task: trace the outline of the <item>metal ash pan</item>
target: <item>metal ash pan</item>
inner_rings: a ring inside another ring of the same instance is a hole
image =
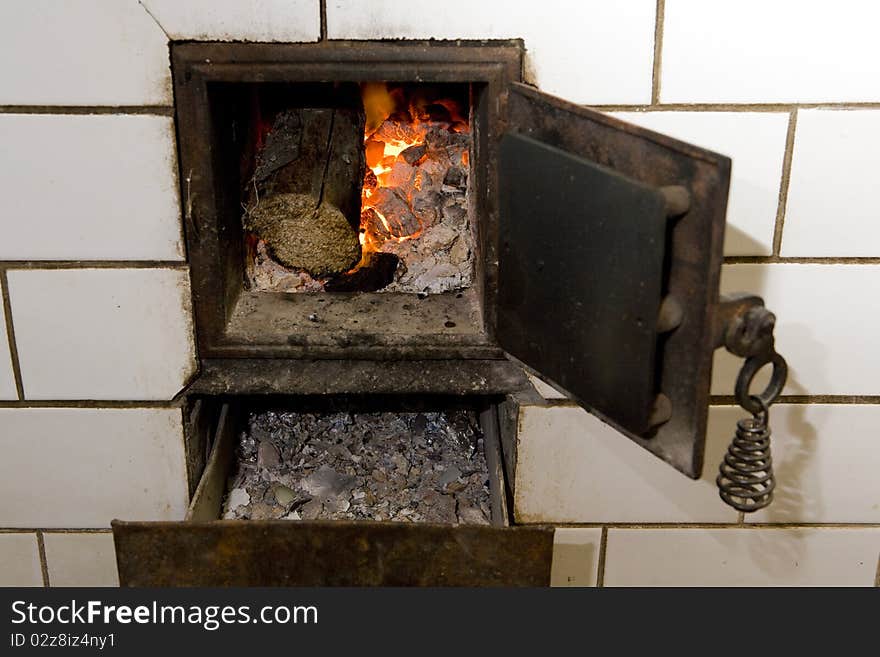
[[[490,524],[490,501],[489,478],[482,437],[475,412],[464,410],[433,412],[343,412],[315,413],[268,410],[250,412],[245,429],[240,435],[222,509],[223,519],[285,519],[296,520],[337,519],[445,523]]]

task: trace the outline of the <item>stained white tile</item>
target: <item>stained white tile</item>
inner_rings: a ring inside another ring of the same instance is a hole
[[[614,113],[618,118],[674,137],[731,157],[733,161],[724,249],[725,255],[771,255],[789,117],[789,113],[761,112],[655,112],[624,112]]]
[[[54,0],[4,0],[0,7],[0,104],[27,105],[170,105],[172,101],[167,38],[156,23],[135,0],[79,0],[75,2],[58,2]]]
[[[558,587],[586,587],[595,586],[597,582],[597,569],[601,538],[601,529],[595,528],[556,528],[554,535],[554,543],[551,573],[551,586]]]
[[[179,260],[183,258],[173,125],[170,117],[130,115],[34,115],[0,114],[0,141],[5,145],[0,154],[0,229],[5,237],[0,243],[0,260],[52,259],[119,260]]]
[[[36,533],[0,533],[0,587],[11,587],[15,586],[30,587],[43,587],[43,581],[39,557]]]
[[[772,439],[771,446],[777,483],[773,502],[766,509],[746,516],[746,522],[777,523],[880,523],[880,480],[877,476],[877,465],[880,461],[880,405],[779,404],[772,408],[771,419]],[[743,416],[741,409],[716,409],[726,417],[725,423],[732,438],[736,419]]]
[[[84,587],[118,586],[118,578],[112,533],[62,533],[44,532],[43,537],[45,547],[49,585],[55,587],[79,586]]]
[[[799,529],[609,529],[605,565],[604,585],[609,586],[872,586],[880,552],[880,529],[809,528]]]
[[[527,373],[529,380],[535,388],[536,391],[545,399],[567,399],[566,395],[565,395],[535,376]]]
[[[517,522],[555,523],[646,522],[731,522],[736,520],[736,513],[719,499],[715,483],[716,469],[731,437],[729,422],[718,423],[710,416],[704,475],[699,481],[691,480],[604,423],[577,407],[524,407],[519,427],[514,488],[514,511]]]
[[[76,399],[153,400],[170,399],[180,390],[195,368],[190,308],[191,303],[188,272],[184,270],[156,269],[61,269],[57,270],[10,270],[8,274],[13,320],[26,399]]]
[[[781,251],[782,256],[880,256],[880,200],[877,195],[876,171],[880,168],[880,110],[847,111],[817,110],[799,110]]]
[[[776,314],[776,349],[788,360],[789,376],[785,394],[880,395],[880,351],[877,347],[875,327],[880,323],[880,296],[870,293],[880,287],[880,267],[872,265],[822,264],[735,264],[722,267],[721,292],[748,291],[761,295],[770,310]],[[743,361],[720,349],[715,354],[712,390],[714,394],[732,394],[735,379]],[[767,380],[761,373],[756,379],[754,389]]]
[[[140,0],[172,39],[264,41],[277,41],[296,42],[317,41],[320,37],[320,0]]]
[[[17,399],[17,393],[15,384],[6,326],[5,316],[2,310],[2,304],[0,304],[0,400],[12,400]],[[2,298],[2,284],[0,284],[0,298]]]
[[[655,6],[654,0],[633,0],[611,3],[600,0],[544,0],[538,9],[533,2],[524,0],[487,0],[477,3],[466,0],[447,0],[440,8],[434,0],[376,0],[366,3],[355,0],[327,0],[327,33],[331,39],[480,39],[523,38],[527,52],[527,74],[542,90],[580,103],[648,103],[651,95]]]
[[[0,408],[0,506],[0,526],[21,527],[104,528],[114,519],[139,520],[178,520],[183,518],[188,499],[181,416],[179,409]]]
[[[796,0],[743,0],[720,8],[717,3],[700,0],[666,0],[662,52],[661,101],[666,102],[722,102],[745,103],[853,101],[880,101],[880,42],[876,37],[876,26],[880,18],[880,5],[862,0],[838,0],[834,3]]]
[[[739,407],[710,407],[705,464],[701,481],[691,481],[588,414],[573,408],[528,408],[520,426],[515,483],[515,509],[519,522],[729,522],[737,516],[719,500],[714,480],[722,458],[735,432],[737,420],[746,415]],[[769,508],[746,517],[747,522],[776,523],[880,523],[880,480],[876,475],[876,464],[880,462],[880,443],[877,439],[880,422],[880,405],[804,404],[778,404],[772,409],[772,445],[777,483],[775,498]]]

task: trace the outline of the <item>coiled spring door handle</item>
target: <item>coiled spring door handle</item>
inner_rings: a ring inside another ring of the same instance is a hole
[[[741,407],[751,413],[751,417],[738,421],[735,435],[720,466],[716,480],[720,496],[725,503],[742,512],[754,512],[772,503],[775,484],[770,443],[771,432],[769,422],[770,406],[779,398],[787,378],[787,364],[783,357],[775,351],[774,327],[775,315],[766,309],[762,299],[753,295],[740,294],[721,298],[716,337],[716,346],[723,346],[732,353],[746,359],[736,380],[735,397]],[[755,376],[765,365],[772,365],[772,375],[766,388],[758,394],[750,393],[750,387]]]

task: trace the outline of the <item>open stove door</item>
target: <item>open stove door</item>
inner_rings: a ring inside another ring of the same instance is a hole
[[[544,94],[517,82],[509,88],[506,128],[499,147],[499,288],[497,335],[502,349],[589,410],[688,476],[698,479],[702,469],[713,349],[713,324],[717,303],[730,164],[727,158]]]

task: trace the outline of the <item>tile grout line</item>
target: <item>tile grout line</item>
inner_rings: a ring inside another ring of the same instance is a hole
[[[790,114],[789,123],[786,138],[780,185],[779,192],[777,214],[774,229],[772,253],[776,257],[780,256],[790,182],[798,111],[794,109]]]
[[[815,256],[791,256],[787,257],[776,255],[768,256],[724,256],[723,264],[807,264],[830,265],[865,264],[880,264],[880,257],[876,256]],[[787,202],[787,181],[786,179],[785,192],[786,199],[782,199],[782,188],[780,192],[781,215],[778,207],[775,229],[781,229],[784,212],[784,206]]]
[[[596,588],[604,588],[605,568],[607,549],[607,540],[608,530],[606,526],[602,526],[601,531],[599,553],[597,561]]]
[[[659,105],[660,101],[661,67],[663,40],[663,28],[665,9],[665,0],[657,0],[656,4],[655,17],[654,47],[652,73],[651,106]]]
[[[41,534],[108,534],[112,533],[112,528],[53,528],[0,528],[0,534],[40,533]]]
[[[328,40],[327,31],[327,9],[326,0],[320,0],[319,4],[320,28],[319,41],[323,42]]]
[[[179,403],[172,401],[129,400],[35,400],[31,399],[18,401],[6,400],[0,401],[0,409],[61,409],[66,408],[89,409],[141,409],[145,410],[152,409],[176,409],[180,407]]]
[[[669,529],[688,530],[794,530],[802,529],[834,530],[880,530],[880,522],[854,523],[850,522],[832,523],[834,522],[816,523],[803,522],[797,523],[777,523],[745,522],[741,525],[735,521],[714,523],[684,522],[583,522],[555,523],[551,521],[536,524],[551,524],[555,527],[578,529],[614,529],[637,530],[665,530]],[[522,526],[528,526],[532,523],[528,523]]]
[[[810,404],[837,404],[841,405],[848,404],[880,404],[880,396],[838,395],[783,395],[778,398],[778,403],[783,404],[795,405]],[[734,395],[712,395],[710,398],[710,405],[719,406],[738,406]]]
[[[189,268],[188,262],[184,260],[179,261],[153,260],[35,260],[0,260],[0,270],[16,269],[21,270],[47,270],[70,269],[156,269],[185,270]]]
[[[23,382],[16,339],[14,329],[7,273],[5,269],[0,269],[0,289],[2,289],[2,303],[9,353],[18,400],[19,403],[25,401],[23,386]]]
[[[44,539],[42,531],[38,530],[37,529],[36,534],[38,549],[40,563],[43,581],[43,586],[47,588],[50,587],[50,583],[48,569]]]
[[[880,405],[880,396],[854,395],[818,395],[784,395],[779,398],[776,403],[783,405],[831,404],[838,405]],[[554,398],[556,399],[544,399],[543,403],[534,405],[540,408],[582,408],[578,403],[570,399]],[[709,403],[710,407],[738,406],[735,397],[731,395],[711,395]]]
[[[799,103],[666,103],[658,102],[654,104],[597,104],[587,103],[586,106],[597,111],[610,112],[749,112],[788,113],[803,109],[834,109],[838,110],[857,109],[880,109],[880,103],[872,101],[856,103],[851,102]]]
[[[122,106],[79,106],[57,105],[53,106],[35,105],[0,105],[0,114],[52,115],[142,115],[173,116],[174,108],[170,105]]]

